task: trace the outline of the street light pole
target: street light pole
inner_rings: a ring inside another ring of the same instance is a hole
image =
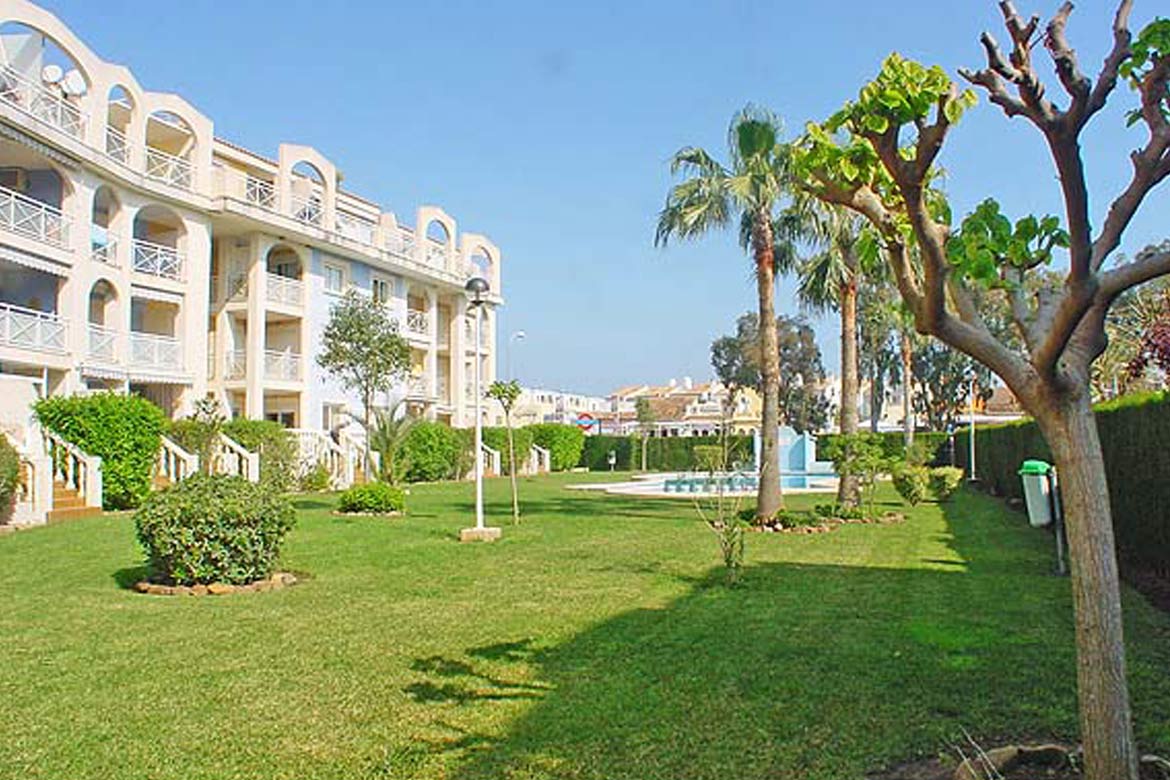
[[[487,280],[481,277],[474,277],[465,284],[465,290],[471,298],[470,302],[476,313],[474,361],[474,427],[475,501],[476,523],[474,528],[464,528],[460,534],[460,541],[492,541],[501,537],[501,529],[485,527],[484,519],[483,490],[482,413],[482,310],[485,302],[483,296],[490,290]]]
[[[507,377],[509,381],[515,379],[512,368],[512,341],[523,341],[526,337],[526,333],[523,329],[514,332],[510,335],[506,345],[506,365]]]

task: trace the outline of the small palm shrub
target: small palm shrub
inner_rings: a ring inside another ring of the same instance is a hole
[[[892,470],[891,476],[894,487],[902,498],[911,506],[916,506],[927,498],[930,488],[932,474],[926,467],[919,465],[900,464]]]
[[[284,538],[295,522],[295,512],[290,502],[269,485],[252,483],[241,477],[203,474],[192,476],[166,490],[149,496],[135,516],[137,538],[145,550],[152,579],[169,584],[189,585],[215,583],[243,584],[271,576],[276,565]]]
[[[954,467],[944,466],[931,469],[929,477],[930,490],[938,501],[946,501],[950,499],[962,484],[964,470]]]
[[[340,494],[338,510],[343,513],[382,514],[402,513],[405,509],[405,494],[402,489],[383,482],[373,482],[353,487]]]

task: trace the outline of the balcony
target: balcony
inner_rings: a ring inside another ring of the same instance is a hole
[[[275,210],[277,206],[277,201],[275,187],[273,183],[248,175],[245,182],[245,201],[269,210]]]
[[[246,353],[243,349],[225,352],[224,378],[228,380],[239,380],[246,378]]]
[[[429,266],[433,268],[445,269],[447,265],[448,251],[447,246],[428,240],[426,243],[426,250],[425,263]]]
[[[304,298],[304,285],[300,280],[268,272],[266,276],[266,298],[267,302],[286,306],[299,307],[303,306]]]
[[[86,117],[80,108],[59,93],[48,89],[7,65],[0,69],[0,99],[32,118],[54,127],[75,138],[83,138],[85,133]]]
[[[351,239],[367,246],[373,246],[375,242],[375,225],[367,220],[349,214],[339,213],[336,219],[336,231],[340,236]]]
[[[177,281],[182,281],[185,264],[185,256],[173,248],[138,239],[133,242],[133,254],[132,267],[134,271]]]
[[[145,173],[147,177],[180,189],[188,190],[192,189],[192,166],[188,160],[147,146],[146,153],[146,164]]]
[[[407,231],[399,230],[386,235],[385,244],[386,251],[404,258],[412,259],[414,244],[414,234]]]
[[[118,241],[115,237],[107,236],[101,237],[93,236],[91,239],[91,250],[90,255],[92,260],[99,262],[112,267],[117,267],[118,263],[117,252]]]
[[[123,164],[129,164],[129,144],[128,140],[123,132],[112,126],[107,126],[105,140],[105,152],[107,156],[114,160]]]
[[[174,371],[180,371],[183,366],[183,356],[181,343],[174,337],[146,333],[132,332],[130,336],[130,364],[136,367]]]
[[[112,364],[116,359],[117,331],[91,322],[88,326],[88,356],[96,360]]]
[[[425,398],[429,396],[428,385],[425,375],[412,375],[408,378],[407,387],[407,396],[411,398]]]
[[[5,303],[0,303],[0,343],[15,347],[57,352],[64,352],[66,347],[66,322],[55,314],[50,314]]]
[[[301,355],[290,352],[274,350],[264,350],[264,378],[270,380],[296,382],[303,381],[303,363]]]
[[[323,203],[318,196],[305,197],[293,196],[291,200],[291,210],[293,218],[305,224],[320,227],[324,219]]]
[[[57,208],[0,186],[0,228],[55,247],[68,249],[70,219]]]
[[[429,316],[427,312],[421,310],[407,309],[406,328],[408,334],[425,337],[429,336]]]

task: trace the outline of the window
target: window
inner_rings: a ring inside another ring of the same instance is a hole
[[[324,279],[326,292],[341,294],[345,292],[345,276],[344,269],[340,266],[329,264],[324,264]]]
[[[371,284],[371,291],[374,302],[385,305],[391,300],[393,287],[390,281],[383,277],[373,277]]]
[[[287,428],[295,427],[295,413],[291,411],[277,411],[273,412],[269,412],[265,414],[265,419],[269,421],[276,422]]]

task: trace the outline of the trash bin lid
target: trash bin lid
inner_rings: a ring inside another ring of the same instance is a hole
[[[1019,475],[1047,475],[1050,471],[1052,467],[1049,463],[1041,460],[1024,460],[1018,472]]]

